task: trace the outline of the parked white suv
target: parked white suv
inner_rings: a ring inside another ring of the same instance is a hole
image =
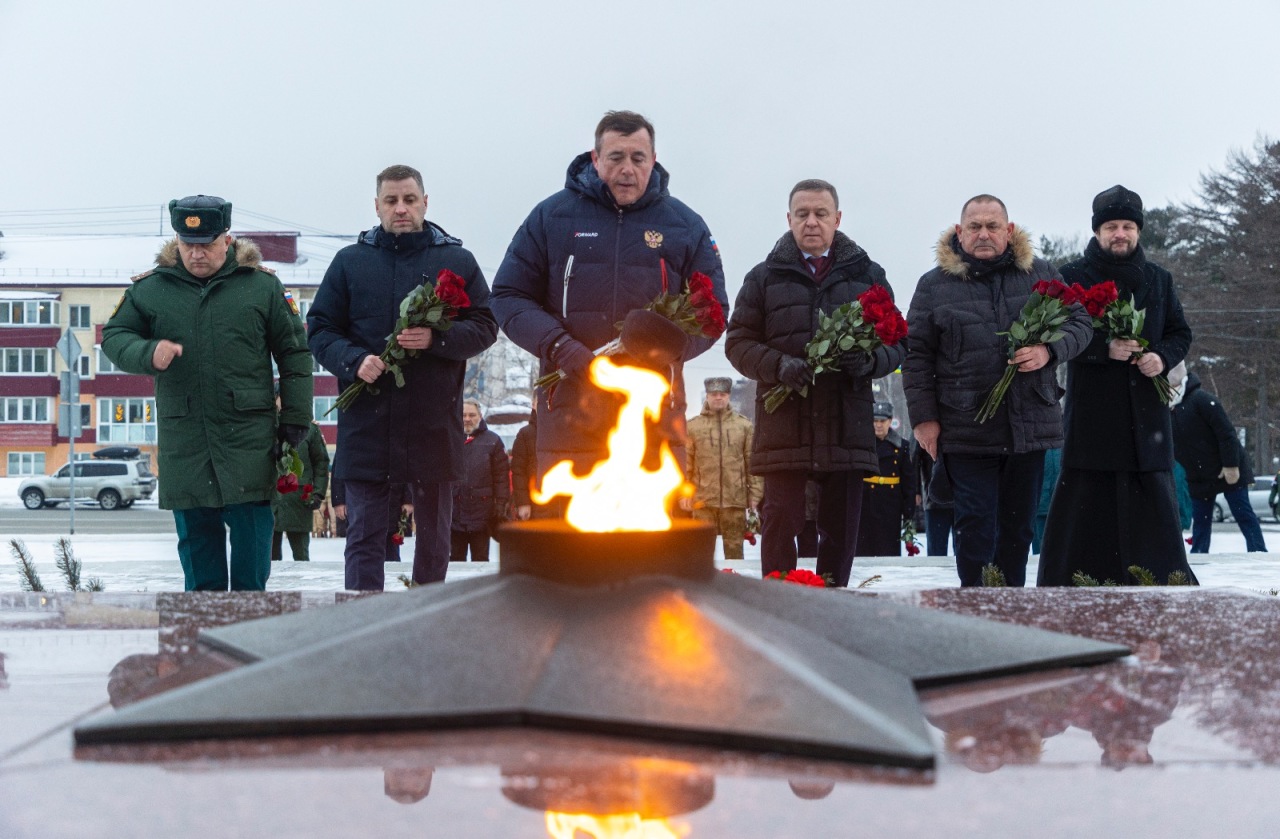
[[[129,508],[136,500],[150,498],[155,490],[157,482],[149,467],[149,459],[113,460],[93,459],[65,465],[52,475],[29,479],[20,485],[18,493],[27,509],[36,510],[43,506],[52,507],[63,501],[69,501],[71,496],[71,469],[75,469],[75,494],[77,499],[96,500],[102,509],[109,510]]]

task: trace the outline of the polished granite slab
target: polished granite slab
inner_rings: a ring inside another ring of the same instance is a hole
[[[830,762],[567,733],[514,730],[302,737],[75,748],[70,730],[84,718],[238,664],[191,643],[199,628],[332,606],[343,594],[294,592],[260,595],[0,595],[0,837],[189,836],[573,836],[574,813],[613,814],[611,835],[715,837],[792,836],[1275,836],[1280,813],[1273,794],[1280,782],[1280,598],[1236,589],[1008,590],[944,589],[886,594],[843,592],[832,596],[872,598],[1067,632],[1129,646],[1137,654],[1113,663],[925,690],[920,696],[939,758],[936,770],[874,769]]]

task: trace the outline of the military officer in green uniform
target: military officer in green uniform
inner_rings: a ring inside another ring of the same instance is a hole
[[[313,515],[323,504],[328,490],[330,458],[320,427],[314,422],[309,425],[308,437],[296,448],[303,470],[299,479],[300,490],[288,493],[276,493],[272,503],[274,530],[271,552],[272,561],[281,561],[283,557],[283,541],[287,537],[294,561],[309,561],[309,544],[313,526]],[[276,404],[279,409],[280,401],[277,395]]]
[[[276,492],[278,439],[296,447],[306,439],[312,419],[312,362],[296,303],[271,271],[263,267],[257,246],[229,235],[232,204],[214,196],[197,195],[169,202],[170,221],[178,236],[161,247],[154,269],[135,277],[103,330],[102,349],[112,362],[129,373],[154,375],[158,432],[159,505],[174,512],[186,590],[263,590],[269,575],[273,520],[270,501]],[[279,370],[282,407],[277,421],[273,389],[272,359]],[[225,546],[229,530],[231,546],[229,570]]]

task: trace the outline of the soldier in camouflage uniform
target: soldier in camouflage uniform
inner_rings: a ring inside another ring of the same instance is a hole
[[[755,508],[763,493],[763,478],[749,474],[749,464],[753,426],[750,420],[733,410],[730,404],[731,380],[725,376],[705,379],[706,399],[702,412],[688,423],[688,479],[697,489],[691,505],[694,518],[713,523],[722,539],[725,559],[742,559],[747,510]]]

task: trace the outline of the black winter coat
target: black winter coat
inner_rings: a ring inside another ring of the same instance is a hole
[[[885,484],[874,481],[864,484],[857,547],[857,556],[897,556],[902,554],[901,530],[903,522],[914,515],[917,486],[914,466],[904,443],[897,435],[892,433],[885,439],[876,441],[880,478],[898,478],[898,484]]]
[[[1106,330],[1094,329],[1090,343],[1068,365],[1063,466],[1067,468],[1113,471],[1172,471],[1174,457],[1174,444],[1169,407],[1160,401],[1155,383],[1132,363],[1109,359]],[[1131,282],[1121,278],[1094,238],[1086,249],[1086,256],[1061,268],[1065,283],[1079,283],[1086,288],[1115,279],[1121,301],[1132,296],[1136,308],[1147,310],[1142,334],[1150,343],[1150,349],[1163,359],[1167,371],[1184,359],[1193,338],[1167,270],[1144,259],[1140,246],[1128,263]]]
[[[1218,398],[1203,389],[1197,375],[1192,373],[1187,376],[1185,396],[1172,412],[1173,433],[1176,459],[1186,469],[1188,486],[1191,497],[1202,500],[1212,500],[1220,493],[1236,488],[1246,487],[1255,481],[1252,468],[1229,417]],[[1237,467],[1240,471],[1240,480],[1232,486],[1218,475],[1224,467]]]
[[[399,389],[389,375],[377,380],[378,394],[365,390],[348,410],[340,411],[334,470],[346,481],[447,482],[463,479],[463,437],[460,402],[466,362],[496,341],[497,327],[488,305],[490,291],[473,255],[437,226],[428,222],[423,232],[392,234],[378,227],[362,234],[357,244],[341,249],[330,265],[308,313],[308,343],[317,361],[337,377],[340,389],[352,384],[361,361],[369,354],[380,355],[393,332],[402,300],[416,287],[426,282],[434,284],[440,269],[448,268],[463,277],[471,305],[458,314],[448,332],[435,331],[432,346],[404,364],[405,387]]]
[[[532,505],[531,488],[539,478],[536,449],[536,412],[531,415],[528,425],[519,430],[512,447],[511,458],[512,507]]]
[[[824,472],[858,470],[876,474],[878,466],[873,428],[871,379],[892,373],[903,359],[904,346],[882,347],[875,351],[875,365],[869,377],[855,378],[843,371],[826,372],[818,376],[805,398],[793,393],[773,414],[764,411],[764,394],[778,382],[778,366],[785,357],[805,358],[805,346],[817,331],[819,312],[828,313],[878,284],[892,292],[882,268],[855,242],[838,231],[830,251],[835,263],[827,277],[817,284],[790,232],[777,241],[768,258],[747,274],[726,333],[726,353],[731,364],[745,376],[758,382],[751,462],[752,474],[782,471]]]
[[[1008,366],[1007,331],[1020,314],[1036,282],[1060,278],[1049,262],[1036,258],[1028,235],[1020,228],[1015,228],[1010,240],[1012,263],[979,277],[971,276],[969,265],[961,258],[953,230],[944,231],[935,249],[938,266],[921,277],[908,312],[908,350],[902,376],[912,426],[933,421],[940,422],[939,452],[952,454],[999,455],[1030,452],[1062,446],[1063,434],[1056,366],[1081,352],[1092,332],[1091,317],[1077,304],[1062,329],[1065,337],[1048,345],[1051,362],[1033,373],[1016,373],[997,413],[981,425],[976,418],[983,403]]]
[[[728,314],[722,265],[712,236],[702,218],[668,193],[669,175],[659,164],[654,167],[646,193],[633,204],[619,209],[607,187],[597,176],[588,151],[574,159],[567,172],[565,188],[537,205],[517,231],[495,276],[492,306],[504,332],[519,346],[539,357],[544,376],[556,369],[550,358],[555,343],[567,335],[593,351],[618,336],[617,326],[631,310],[641,309],[664,291],[662,261],[666,261],[668,292],[677,293],[692,273],[700,271],[711,278],[716,296]],[[564,458],[591,463],[605,455],[607,434],[615,423],[619,399],[594,387],[582,375],[560,382],[549,405],[546,390],[539,393],[538,451],[543,471]],[[682,436],[686,408],[682,372],[677,364],[666,422]],[[683,357],[685,361],[706,351],[715,342],[705,338],[690,338]]]
[[[481,532],[493,523],[505,520],[510,491],[510,477],[509,464],[503,441],[481,420],[474,434],[467,438],[464,445],[465,479],[454,485],[451,530],[464,532]]]

